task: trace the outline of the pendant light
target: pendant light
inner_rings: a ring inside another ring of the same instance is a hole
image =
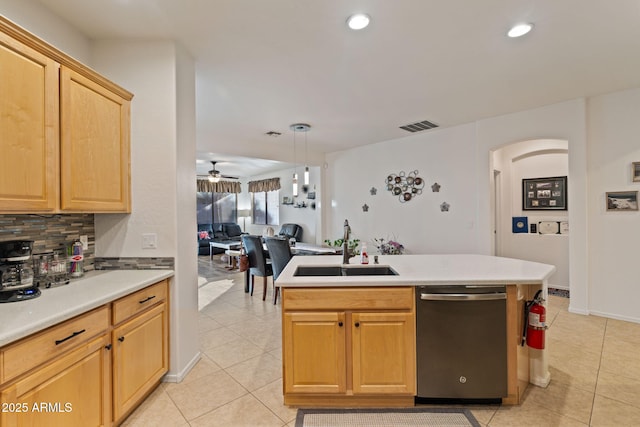
[[[294,132],[293,136],[294,148],[294,162],[293,185],[293,196],[296,197],[298,196],[298,179],[296,159],[296,132],[305,132],[305,162],[304,181],[304,185],[308,185],[309,179],[309,169],[307,164],[306,151],[307,147],[306,136],[306,132],[310,129],[310,125],[302,123],[298,123],[290,125],[290,129]]]
[[[305,132],[305,161],[304,180],[304,185],[307,186],[309,185],[309,169],[307,159],[307,151],[308,153],[307,144],[307,131],[310,129],[306,128],[308,129]]]

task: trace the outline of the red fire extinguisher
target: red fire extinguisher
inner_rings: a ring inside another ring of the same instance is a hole
[[[539,290],[535,295],[532,301],[528,301],[525,305],[525,330],[523,335],[523,342],[526,336],[526,342],[529,347],[536,349],[545,349],[545,332],[547,328],[546,323],[546,310],[543,304],[544,300],[540,296],[542,290]]]

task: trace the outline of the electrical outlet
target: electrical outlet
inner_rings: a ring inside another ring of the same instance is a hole
[[[82,244],[83,250],[88,250],[88,245],[89,247],[88,240],[88,236],[86,235],[81,235],[79,238],[79,239]]]
[[[143,234],[142,235],[142,249],[156,249],[157,247],[157,234],[155,233],[145,233]]]

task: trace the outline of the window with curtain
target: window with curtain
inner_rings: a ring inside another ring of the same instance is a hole
[[[279,225],[279,190],[274,191],[254,192],[252,198],[253,224],[270,225]]]
[[[233,193],[201,192],[197,192],[197,220],[198,224],[208,224],[228,222],[237,223],[236,212],[237,214],[237,195]]]
[[[252,194],[252,203],[253,223],[265,225],[279,225],[279,198],[280,178],[271,178],[266,180],[252,181],[248,182],[248,189]]]
[[[197,197],[197,224],[209,224],[227,222],[237,223],[237,194],[240,190],[240,184],[236,182],[225,182],[211,183],[206,180],[198,180]]]

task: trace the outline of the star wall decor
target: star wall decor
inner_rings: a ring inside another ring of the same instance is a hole
[[[362,207],[363,212],[368,212],[369,206],[365,203]]]
[[[373,196],[377,194],[377,189],[374,187],[373,186],[370,190],[370,194]]]
[[[435,183],[431,186],[432,192],[439,192],[441,187],[441,184],[440,186],[437,182]]]
[[[448,212],[450,207],[450,204],[446,203],[448,202],[443,202],[440,206],[441,212]]]

